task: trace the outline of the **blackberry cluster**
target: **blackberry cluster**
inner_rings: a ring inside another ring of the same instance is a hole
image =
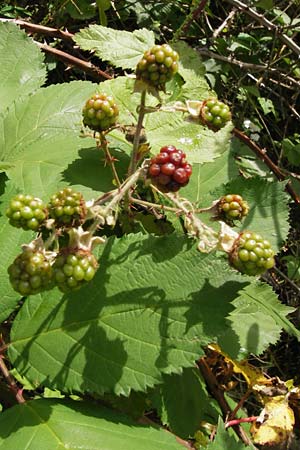
[[[25,230],[30,230],[37,231],[43,223],[47,217],[47,210],[42,200],[34,197],[30,195],[19,194],[12,199],[6,212],[6,215],[9,219],[10,224],[18,228],[22,228]]]
[[[155,87],[160,90],[165,90],[165,83],[171,79],[178,70],[178,61],[179,57],[178,53],[171,48],[167,43],[162,45],[156,45],[144,53],[144,55],[137,65],[136,72],[137,79],[143,81],[147,84]]]
[[[259,234],[249,231],[245,231],[240,234],[235,243],[232,251],[229,257],[232,265],[242,273],[249,275],[258,275],[273,267],[275,263],[274,256],[274,252],[271,248],[269,241],[262,238]]]
[[[201,110],[200,114],[201,118],[205,124],[209,125],[216,129],[219,129],[226,125],[231,119],[231,113],[229,107],[227,105],[215,98],[204,100]]]
[[[82,224],[85,218],[86,214],[86,206],[85,202],[81,193],[73,191],[71,188],[67,187],[62,190],[51,196],[49,204],[48,203],[49,216],[55,220],[55,223],[58,227],[63,226],[78,226]]]
[[[232,226],[235,220],[240,220],[247,215],[249,211],[249,207],[247,202],[239,195],[233,194],[229,194],[222,197],[219,201],[217,206],[219,215],[222,220]]]
[[[23,295],[35,294],[47,289],[53,288],[52,268],[50,263],[43,252],[33,250],[26,248],[14,261],[9,267],[8,270],[10,281],[14,290]]]
[[[116,122],[119,114],[118,108],[113,97],[108,95],[105,93],[95,93],[91,98],[86,101],[85,105],[82,110],[83,118],[83,122],[85,126],[87,126],[93,130],[101,132],[106,130],[113,126]]]
[[[59,256],[57,257],[53,266],[54,278],[56,284],[62,292],[66,292],[78,289],[83,285],[93,279],[98,266],[97,261],[93,254],[87,251],[66,248],[62,250]]]
[[[152,158],[148,171],[148,173],[152,181],[158,188],[164,192],[176,192],[182,187],[186,186],[192,173],[192,166],[186,162],[186,154],[172,145],[161,147],[159,154]]]

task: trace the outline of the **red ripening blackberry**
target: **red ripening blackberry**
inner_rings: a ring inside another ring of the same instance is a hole
[[[186,160],[186,154],[172,145],[161,147],[160,153],[151,159],[150,165],[148,170],[148,174],[154,184],[163,192],[176,192],[182,187],[186,186],[192,173],[192,167]]]

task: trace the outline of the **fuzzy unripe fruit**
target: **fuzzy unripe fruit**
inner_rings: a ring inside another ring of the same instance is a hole
[[[87,211],[85,202],[81,193],[73,191],[74,190],[68,187],[62,190],[51,196],[50,201],[48,205],[49,215],[51,218],[55,220],[55,225],[58,227],[68,226],[72,226],[72,227],[81,225],[84,221]]]
[[[164,192],[176,192],[182,187],[188,184],[192,171],[192,166],[186,162],[186,155],[183,151],[176,148],[175,146],[169,145],[170,146],[165,146],[160,149],[160,153],[151,159],[150,165],[148,171],[148,175],[157,187]]]
[[[242,273],[249,275],[260,275],[275,265],[274,252],[271,248],[269,241],[264,239],[259,234],[249,231],[243,231],[236,240],[229,256],[230,263],[238,270]]]
[[[78,289],[88,282],[92,280],[96,272],[98,265],[97,260],[91,252],[84,250],[65,248],[61,252],[56,259],[53,267],[55,283],[62,292],[66,292]]]
[[[249,210],[249,206],[247,202],[239,195],[233,194],[227,194],[220,199],[217,205],[218,211],[218,215],[222,220],[232,226],[235,220],[241,220],[248,214]]]
[[[226,125],[231,119],[231,113],[229,107],[225,104],[216,98],[211,98],[203,101],[200,113],[200,117],[203,122],[209,126],[215,129],[219,129]]]
[[[30,230],[37,231],[45,221],[47,217],[47,211],[46,207],[41,199],[34,197],[30,195],[19,194],[12,199],[11,200],[8,208],[6,211],[6,215],[9,219],[9,222],[12,226],[26,230]]]
[[[82,111],[83,117],[83,121],[84,125],[94,130],[99,132],[104,131],[115,125],[119,114],[119,110],[117,105],[113,97],[104,93],[96,93],[86,101],[85,105]]]
[[[50,262],[42,251],[35,251],[27,247],[14,261],[9,267],[8,271],[10,282],[15,291],[16,291],[22,295],[26,295],[35,294],[51,288],[53,284],[51,261]]]
[[[150,86],[152,86],[160,90],[165,90],[165,83],[170,80],[178,70],[178,61],[179,57],[177,52],[172,49],[167,43],[162,45],[156,45],[144,53],[144,55],[137,65],[136,70],[136,78],[143,81]]]

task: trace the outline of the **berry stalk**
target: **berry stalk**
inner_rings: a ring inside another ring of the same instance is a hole
[[[136,128],[136,130],[133,143],[133,147],[131,155],[131,159],[128,171],[128,176],[132,175],[135,171],[138,160],[138,153],[141,131],[142,133],[143,123],[144,117],[146,112],[145,108],[146,96],[146,90],[143,90],[141,94],[141,99],[139,108],[138,113],[138,120]]]

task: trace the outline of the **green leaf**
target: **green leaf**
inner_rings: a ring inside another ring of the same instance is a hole
[[[275,118],[277,117],[277,116],[274,105],[271,99],[266,98],[262,97],[258,97],[257,99],[262,109],[264,114],[266,115],[272,112]]]
[[[228,319],[232,324],[232,328],[239,337],[240,344],[248,353],[261,354],[269,344],[274,343],[279,339],[280,334],[283,328],[288,333],[300,339],[300,333],[287,318],[288,314],[292,313],[294,309],[280,303],[276,295],[272,290],[271,286],[255,281],[240,292],[239,297],[232,302],[235,308],[229,315]]]
[[[287,236],[289,228],[289,224],[288,220],[289,214],[289,210],[288,206],[289,198],[284,189],[286,183],[274,182],[270,182],[257,177],[249,179],[239,177],[228,184],[213,192],[213,198],[216,199],[223,195],[231,193],[240,195],[248,202],[250,210],[247,216],[243,220],[241,224],[241,229],[257,232],[269,240],[275,251],[279,250]]]
[[[230,341],[231,351],[239,351],[238,337],[230,334],[229,323],[225,319],[233,309],[231,303],[248,280],[229,267],[226,261],[216,259],[215,255],[207,255],[197,252],[190,239],[173,234],[166,237],[155,237],[138,234],[118,239],[109,239],[99,260],[100,266],[93,281],[79,291],[64,297],[56,290],[28,298],[14,322],[9,353],[13,365],[30,380],[35,380],[54,389],[69,391],[112,392],[128,395],[131,389],[141,391],[162,381],[162,373],[180,373],[183,367],[192,367],[196,359],[203,354],[202,347],[211,342],[222,342],[223,334]]]
[[[62,2],[61,8],[64,8],[66,11],[72,18],[82,20],[90,19],[94,17],[96,13],[96,9],[95,6],[91,0],[66,0],[62,0],[61,4]]]
[[[219,418],[216,437],[215,437],[214,441],[207,446],[207,450],[246,450],[250,448],[255,448],[252,446],[245,446],[242,442],[237,440],[238,439],[229,432],[231,431],[226,431],[224,424],[221,418]]]
[[[66,84],[54,85],[40,90],[33,95],[13,104],[5,116],[0,117],[0,157],[7,165],[12,163],[12,167],[7,166],[6,173],[18,189],[29,194],[37,195],[45,200],[60,187],[70,184],[85,186],[84,193],[94,197],[95,192],[105,192],[113,187],[111,182],[112,176],[109,167],[104,167],[103,155],[100,151],[95,149],[95,141],[89,137],[84,139],[80,138],[81,122],[81,110],[86,99],[97,89],[92,83],[79,81]]]
[[[223,183],[227,183],[238,176],[238,169],[233,156],[232,152],[224,152],[221,156],[214,161],[201,164],[193,164],[193,173],[188,185],[182,190],[183,196],[189,199],[189,200],[198,204],[200,202],[200,207],[208,206],[212,200],[216,200],[209,193],[218,187]],[[206,201],[207,196],[208,200]]]
[[[183,438],[187,438],[192,437],[199,428],[201,421],[215,422],[218,419],[219,409],[216,402],[207,394],[204,382],[200,376],[199,370],[192,368],[184,369],[182,374],[178,375],[168,375],[164,376],[164,382],[155,392],[153,400],[154,406],[159,410],[163,424],[168,426],[171,431]]]
[[[159,151],[162,146],[172,144],[186,152],[189,163],[198,163],[211,162],[229,150],[231,136],[232,124],[229,124],[217,132],[211,130],[197,122],[189,120],[189,118],[181,113],[173,113],[161,111],[154,114],[150,114],[146,117],[144,127],[145,125],[146,134],[154,153]]]
[[[180,41],[171,46],[179,53],[179,72],[185,82],[182,88],[181,94],[177,99],[202,100],[211,97],[215,97],[216,95],[210,88],[205,79],[205,67],[198,52],[190,47],[184,42]]]
[[[15,25],[11,23],[0,23],[0,112],[3,112],[14,100],[32,93],[44,83],[46,76],[46,71],[43,62],[43,55],[39,49],[26,34]]]
[[[20,449],[41,450],[69,449],[100,450],[118,450],[125,447],[134,450],[176,450],[182,447],[171,434],[155,426],[137,424],[124,415],[116,413],[98,405],[88,404],[80,401],[63,401],[48,399],[41,399],[27,402],[8,409],[0,415],[0,449],[11,450]]]
[[[135,69],[136,65],[143,55],[143,53],[155,44],[153,32],[143,28],[132,32],[117,30],[99,25],[91,25],[87,28],[85,28],[75,34],[74,39],[77,44],[84,50],[94,51],[97,56],[104,60],[108,61],[117,67],[120,67],[124,69]]]

